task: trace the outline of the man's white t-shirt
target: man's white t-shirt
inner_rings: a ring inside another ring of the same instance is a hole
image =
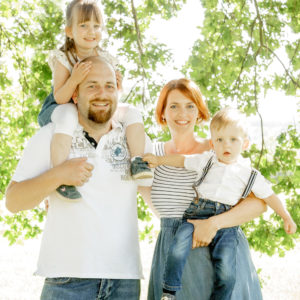
[[[90,180],[78,189],[82,196],[82,200],[78,202],[69,202],[59,199],[54,191],[49,197],[49,208],[43,235],[36,274],[47,277],[109,278],[114,279],[137,279],[142,278],[138,232],[137,203],[137,183],[130,178],[130,157],[126,142],[124,127],[119,123],[113,123],[113,129],[101,138],[95,150],[83,135],[83,128],[79,125],[74,135],[72,144],[71,157],[75,157],[89,155],[88,161],[94,166]],[[50,123],[33,136],[26,148],[12,179],[18,182],[32,178],[41,174],[50,168],[50,144],[54,129],[54,125]],[[151,152],[151,144],[148,138],[146,145],[146,151]],[[152,185],[149,181],[144,185]]]

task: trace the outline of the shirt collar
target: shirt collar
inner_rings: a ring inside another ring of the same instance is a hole
[[[98,144],[96,140],[93,137],[89,136],[88,132],[84,130],[83,126],[82,125],[78,123],[76,131],[82,132],[84,136],[90,143],[94,148],[96,148]],[[119,122],[112,120],[112,130],[121,130],[123,129],[123,125]]]

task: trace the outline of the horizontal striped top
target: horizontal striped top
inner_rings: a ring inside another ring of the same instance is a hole
[[[152,203],[159,214],[161,218],[182,217],[184,212],[188,207],[195,196],[195,193],[192,187],[197,177],[197,173],[194,171],[190,171],[185,169],[162,165],[155,168],[151,194]],[[165,155],[164,148],[164,143],[159,142],[154,145],[155,154],[159,156]]]

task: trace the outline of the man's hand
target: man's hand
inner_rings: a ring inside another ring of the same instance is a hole
[[[93,166],[93,165],[87,162],[87,158],[86,157],[82,157],[80,158],[76,158],[68,160],[56,167],[57,169],[58,167],[58,173],[61,177],[61,184],[79,186],[81,186],[88,181],[92,174]]]
[[[193,224],[194,226],[193,242],[192,247],[193,249],[199,247],[204,247],[209,245],[216,234],[218,230],[217,226],[214,223],[212,218],[208,218],[210,219],[198,220],[188,220],[188,222]]]

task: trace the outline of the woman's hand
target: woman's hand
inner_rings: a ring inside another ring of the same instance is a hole
[[[193,224],[194,226],[193,242],[192,247],[193,249],[199,247],[204,247],[209,245],[216,234],[218,230],[218,226],[217,226],[212,218],[207,218],[209,219],[199,220],[193,220],[189,219],[188,222]]]

